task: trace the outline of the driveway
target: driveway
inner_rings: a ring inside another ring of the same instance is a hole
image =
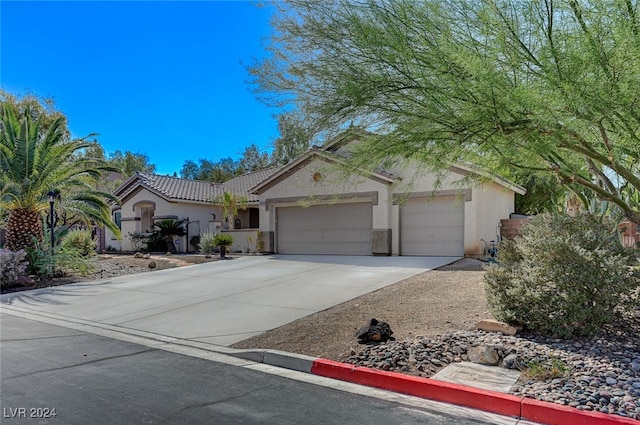
[[[109,325],[119,328],[205,343],[226,346],[397,282],[419,273],[456,261],[458,257],[401,257],[276,255],[272,256],[240,257],[235,259],[89,282],[1,295],[0,299],[2,311],[15,310]]]

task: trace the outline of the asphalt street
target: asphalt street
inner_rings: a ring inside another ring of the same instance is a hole
[[[269,373],[147,346],[5,314],[0,314],[1,403],[0,422],[7,425],[22,424],[128,424],[340,424],[428,424],[452,424],[469,425],[498,423],[493,419],[480,419],[457,416],[455,406],[439,412],[381,398],[363,395],[331,387],[331,380],[319,385],[288,377],[273,370]],[[478,418],[486,415],[478,411]]]

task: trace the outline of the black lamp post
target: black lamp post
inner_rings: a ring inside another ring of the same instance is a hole
[[[55,192],[51,191],[48,193],[48,197],[50,206],[50,228],[51,244],[52,254],[54,249],[55,244],[54,227],[54,205],[56,196]]]

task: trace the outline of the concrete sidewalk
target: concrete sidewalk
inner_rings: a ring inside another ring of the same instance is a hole
[[[75,319],[202,343],[226,346],[389,285],[422,272],[453,262],[458,258],[450,257],[292,256],[271,256],[241,257],[236,259],[102,280],[0,295],[1,308],[52,314],[62,318]]]

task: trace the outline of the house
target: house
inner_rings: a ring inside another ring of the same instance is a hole
[[[351,145],[359,140],[358,133],[350,133],[319,147],[315,147],[282,168],[251,173],[221,184],[162,176],[137,174],[125,182],[115,193],[122,201],[122,206],[113,210],[115,220],[120,220],[123,239],[120,249],[133,250],[128,234],[150,232],[156,219],[175,218],[189,223],[189,238],[206,229],[234,233],[232,251],[245,250],[289,254],[465,256],[484,257],[487,245],[484,241],[497,240],[500,233],[500,222],[514,212],[515,193],[523,194],[525,189],[468,165],[458,164],[451,166],[448,174],[440,180],[417,163],[407,161],[384,170],[368,171],[348,170],[344,165]],[[250,197],[249,208],[238,216],[235,229],[226,229],[221,220],[222,212],[213,206],[209,200],[225,191]],[[184,252],[187,238],[181,239],[179,251]],[[189,252],[197,249],[190,243]],[[471,175],[482,179],[467,179]]]
[[[231,248],[235,250],[256,250],[256,233],[259,229],[259,199],[248,190],[276,170],[268,169],[239,176],[224,183],[216,183],[151,174],[137,173],[126,181],[113,192],[120,199],[121,205],[112,207],[113,218],[121,230],[121,241],[107,231],[106,240],[106,250],[137,251],[135,235],[150,235],[153,231],[155,222],[165,219],[173,219],[183,221],[187,235],[176,239],[178,252],[197,251],[197,241],[194,237],[205,231],[217,232],[234,226],[236,241]],[[224,222],[222,209],[213,205],[212,200],[226,192],[247,196],[247,208],[239,212],[232,226]]]
[[[342,165],[352,143],[358,143],[358,133],[352,133],[308,152],[272,174],[252,188],[251,192],[260,199],[260,227],[265,243],[271,252],[287,254],[398,255],[433,256],[463,256],[482,257],[486,255],[486,241],[499,240],[501,219],[508,218],[514,211],[515,193],[524,194],[524,189],[505,180],[491,176],[471,166],[459,164],[450,167],[448,175],[439,181],[433,173],[410,161],[382,170],[371,172],[347,172]],[[466,179],[471,174],[482,179]]]

